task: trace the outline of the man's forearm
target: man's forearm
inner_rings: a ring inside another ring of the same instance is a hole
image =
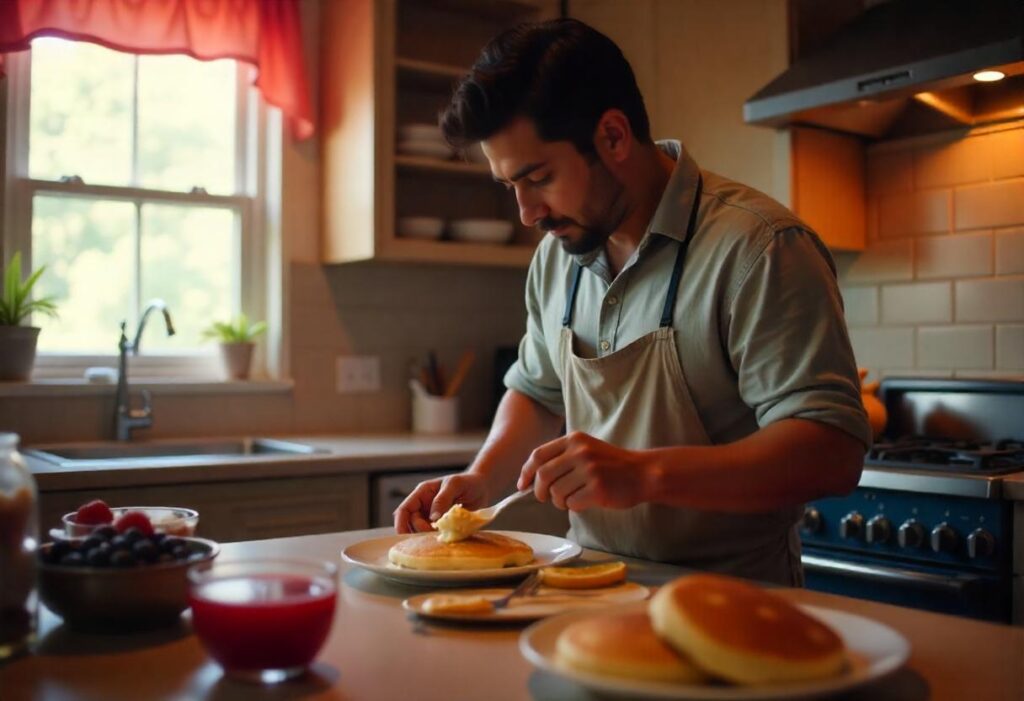
[[[757,512],[768,511],[826,496],[848,493],[857,485],[863,465],[864,449],[860,442],[839,429],[817,422],[798,419],[787,419],[768,426],[741,440],[727,445],[660,448],[647,451],[651,466],[647,475],[645,489],[650,502],[707,510],[741,512]]]
[[[556,437],[563,426],[563,418],[552,413],[531,398],[515,390],[507,390],[499,406],[487,439],[468,470],[483,475],[488,482],[493,495],[501,494],[516,480],[525,461],[537,446]]]

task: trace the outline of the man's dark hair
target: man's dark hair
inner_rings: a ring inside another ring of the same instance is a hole
[[[440,122],[446,141],[458,148],[489,138],[518,116],[525,116],[533,121],[541,139],[548,141],[570,140],[581,154],[594,152],[594,131],[602,114],[613,108],[620,109],[628,118],[635,137],[642,142],[651,142],[649,120],[633,71],[617,45],[606,36],[578,20],[558,19],[539,23],[522,24],[503,32],[489,42],[467,75],[456,88],[450,104],[441,116]]]

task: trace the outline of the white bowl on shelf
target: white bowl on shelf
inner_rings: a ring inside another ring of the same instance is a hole
[[[440,143],[445,143],[441,129],[438,125],[425,123],[417,123],[399,126],[398,132],[400,140],[405,141],[430,141]]]
[[[451,158],[453,154],[452,148],[445,143],[426,140],[402,140],[397,145],[397,149],[398,153],[407,155],[422,156],[446,160]]]
[[[397,223],[397,233],[399,237],[427,240],[436,240],[441,238],[444,228],[444,220],[440,218],[419,216],[399,217]]]
[[[511,240],[514,232],[514,224],[508,220],[494,219],[462,219],[452,221],[449,226],[451,238],[458,241],[478,243],[505,244]]]

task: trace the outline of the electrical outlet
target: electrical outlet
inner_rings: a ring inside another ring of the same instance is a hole
[[[336,391],[341,394],[379,392],[381,387],[379,356],[351,356],[338,356],[336,360]]]

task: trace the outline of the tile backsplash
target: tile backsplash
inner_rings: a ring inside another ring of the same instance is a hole
[[[872,376],[911,375],[1024,379],[1024,120],[977,130],[875,144],[868,149],[868,246],[862,253],[836,253],[851,339],[859,365],[869,368]]]

